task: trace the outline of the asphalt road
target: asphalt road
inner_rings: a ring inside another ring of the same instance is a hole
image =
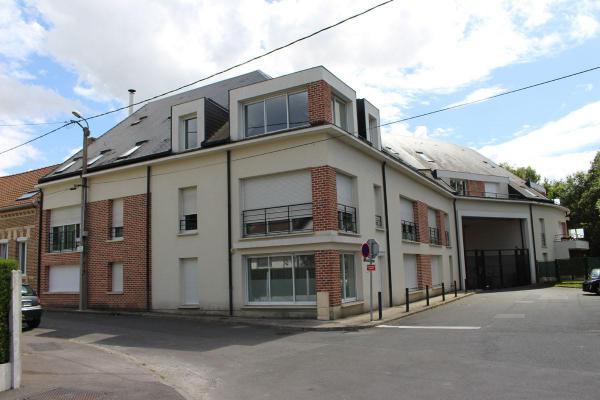
[[[587,295],[576,289],[546,288],[480,294],[396,321],[388,326],[353,332],[288,332],[269,328],[180,319],[80,314],[51,312],[46,314],[38,338],[67,339],[71,342],[92,344],[127,356],[163,377],[164,381],[189,399],[438,399],[600,399],[600,296]]]

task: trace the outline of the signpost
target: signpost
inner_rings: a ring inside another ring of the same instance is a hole
[[[361,251],[365,261],[368,262],[367,269],[369,273],[370,281],[370,320],[373,321],[373,272],[377,269],[374,263],[376,258],[379,253],[379,245],[374,239],[370,239],[362,245]]]

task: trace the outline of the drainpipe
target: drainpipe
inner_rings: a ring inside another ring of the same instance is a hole
[[[392,280],[391,257],[390,233],[389,232],[390,228],[388,216],[387,188],[386,179],[386,162],[382,162],[382,180],[383,188],[384,210],[385,218],[386,250],[386,254],[388,273],[389,306],[392,307],[393,305],[393,300],[392,291],[393,287]]]
[[[146,189],[146,308],[149,312],[152,308],[151,301],[151,166],[147,166]]]
[[[231,154],[229,149],[226,153],[227,157],[227,216],[228,238],[228,268],[229,302],[229,315],[233,317],[233,292],[232,269],[232,243],[231,220]]]
[[[534,265],[536,272],[536,282],[537,280],[537,259],[536,244],[535,239],[534,226],[532,209],[532,205],[530,202],[529,206],[530,216],[530,220],[532,239],[532,245],[534,257],[534,261],[535,265]]]
[[[36,287],[38,296],[40,296],[41,290],[41,264],[42,248],[43,220],[43,191],[40,191],[40,194],[37,206],[38,208],[38,227],[37,225],[38,233],[38,241],[37,258],[38,256],[37,265],[37,280]]]
[[[456,239],[457,255],[459,278],[459,282],[461,289],[466,289],[463,287],[464,281],[462,276],[461,259],[461,253],[462,241],[459,235],[459,225],[458,227],[459,221],[457,216],[456,197],[453,201],[453,205],[455,222],[455,231]],[[466,264],[465,267],[466,270]]]

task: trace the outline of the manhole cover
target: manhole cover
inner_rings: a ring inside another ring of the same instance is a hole
[[[41,393],[28,397],[23,400],[105,400],[109,399],[108,394],[104,393],[84,391],[73,389],[58,388],[45,392]]]

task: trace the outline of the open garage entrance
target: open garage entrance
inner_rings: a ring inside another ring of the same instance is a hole
[[[463,217],[462,225],[465,261],[466,283],[468,289],[496,289],[527,285],[531,283],[531,275],[529,251],[525,234],[527,220],[515,218],[495,218]]]

